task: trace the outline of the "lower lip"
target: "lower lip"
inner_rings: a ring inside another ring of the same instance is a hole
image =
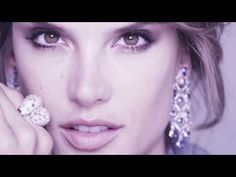
[[[69,143],[75,148],[82,151],[95,151],[100,149],[111,142],[115,137],[117,134],[119,129],[110,129],[105,131],[94,133],[79,132],[79,131],[71,129],[67,129],[63,128],[61,132],[62,132],[62,134]]]

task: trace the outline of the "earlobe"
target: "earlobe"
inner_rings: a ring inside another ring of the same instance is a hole
[[[181,69],[186,68],[188,72],[187,73],[187,78],[190,78],[192,71],[191,59],[189,55],[186,51],[185,49],[181,49],[180,52],[179,56],[176,70],[176,75]]]

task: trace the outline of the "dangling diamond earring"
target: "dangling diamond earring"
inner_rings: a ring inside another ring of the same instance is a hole
[[[188,138],[189,138],[191,132],[190,127],[191,122],[190,119],[190,102],[191,104],[190,95],[190,82],[188,81],[187,74],[187,67],[186,69],[185,67],[180,70],[175,79],[175,82],[173,88],[174,94],[174,98],[172,106],[172,109],[170,113],[171,118],[170,125],[169,137],[177,139],[176,140],[176,146],[178,147],[182,147],[183,145],[183,141]]]
[[[18,90],[20,89],[18,81],[17,77],[18,79],[18,75],[16,66],[14,66],[13,71],[13,78],[9,79],[10,78],[5,79],[7,80],[7,86],[10,88]]]

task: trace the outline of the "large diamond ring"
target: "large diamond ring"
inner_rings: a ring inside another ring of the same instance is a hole
[[[40,126],[44,126],[48,124],[50,120],[50,115],[46,108],[44,108],[42,102],[41,98],[35,95],[30,95],[26,97],[23,102],[22,105],[19,106],[18,110],[23,117],[29,117],[31,121],[35,124]]]

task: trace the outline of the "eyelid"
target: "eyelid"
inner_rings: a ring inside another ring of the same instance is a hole
[[[33,42],[39,44],[37,45],[41,45],[39,43],[35,42],[35,39],[41,35],[47,33],[53,33],[57,35],[63,40],[65,44],[63,45],[68,46],[68,43],[64,35],[60,32],[54,29],[46,27],[36,27],[32,29],[31,29],[29,33],[29,35],[27,35],[26,39],[31,40]],[[53,44],[48,44],[48,46],[58,45],[55,43],[51,43]]]
[[[159,39],[160,33],[159,31],[155,31],[151,29],[145,29],[141,28],[143,29],[132,29],[126,30],[121,33],[119,33],[113,42],[111,46],[114,50],[122,54],[135,54],[139,53],[144,52],[153,46]],[[144,39],[141,39],[146,41],[144,42],[143,40],[142,44],[137,44],[141,42],[138,41],[138,43],[134,45],[126,45],[118,44],[119,40],[124,40],[124,37],[127,35],[131,35],[129,34],[139,36],[139,41],[141,37],[142,38]]]
[[[41,42],[41,40],[45,40],[45,35],[47,33],[44,32],[40,34],[33,40],[36,42],[42,45],[46,45],[50,46],[62,44],[65,45],[66,43],[59,35],[59,39],[58,42],[54,43],[51,43]],[[44,43],[46,44],[41,44]],[[44,36],[42,36],[43,34]],[[43,37],[44,39],[42,39]]]
[[[123,37],[127,35],[136,35],[140,36],[144,38],[149,42],[150,42],[155,38],[151,35],[153,34],[149,31],[144,29],[134,29],[132,30],[126,31],[120,34],[118,34],[118,36],[114,42],[116,42]]]

